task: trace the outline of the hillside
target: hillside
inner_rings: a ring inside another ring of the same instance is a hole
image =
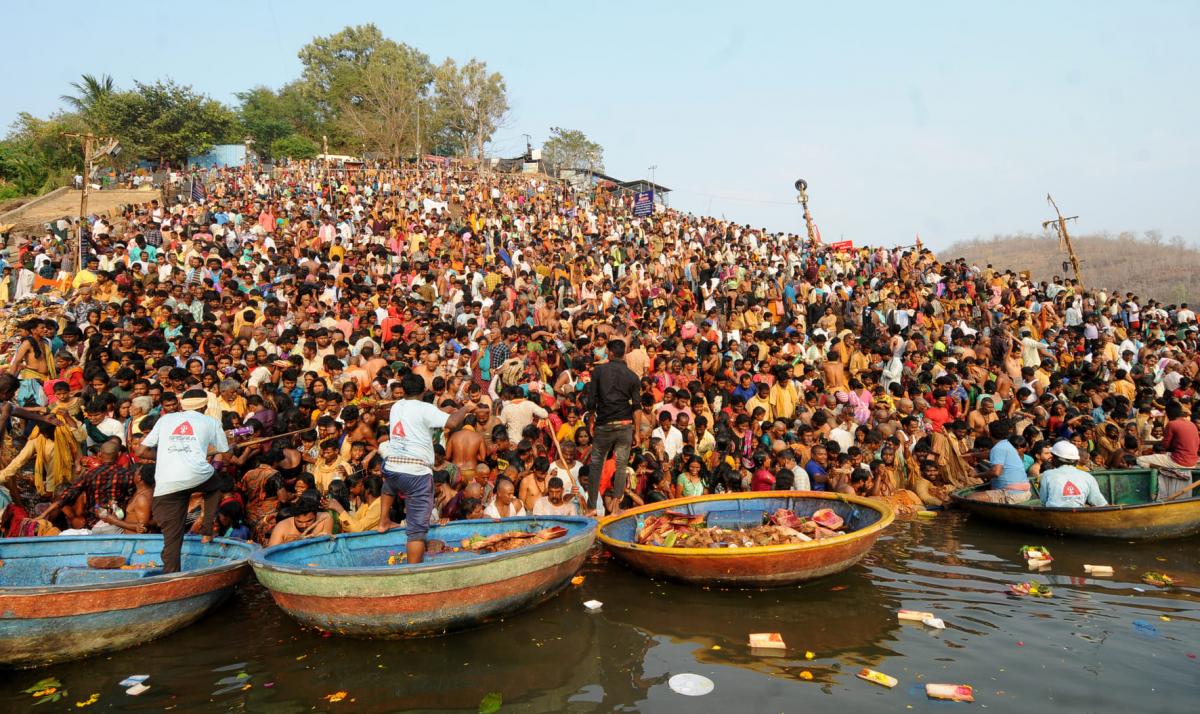
[[[1109,291],[1131,292],[1143,299],[1157,299],[1168,304],[1182,302],[1200,305],[1200,250],[1190,247],[1179,236],[1165,241],[1154,231],[1139,238],[1132,233],[1072,236],[1072,243],[1080,259],[1083,282],[1089,288],[1103,288]],[[1056,275],[1070,275],[1071,271],[1063,272],[1063,263],[1069,259],[1059,248],[1057,238],[1025,234],[959,242],[937,253],[943,261],[961,257],[981,266],[989,263],[998,269],[1027,270],[1038,280],[1049,279]]]

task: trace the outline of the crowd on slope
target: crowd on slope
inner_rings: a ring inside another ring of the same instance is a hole
[[[156,531],[154,500],[195,483],[167,481],[153,461],[164,419],[179,430],[177,414],[203,414],[220,424],[211,486],[178,505],[194,531],[272,543],[403,522],[405,500],[385,498],[380,448],[388,439],[388,407],[414,384],[417,397],[463,417],[434,439],[432,522],[538,514],[603,514],[673,498],[734,491],[807,489],[886,498],[903,514],[946,503],[951,492],[988,481],[977,498],[1076,506],[1105,502],[1087,471],[1148,465],[1160,468],[1156,493],[1163,499],[1187,483],[1179,472],[1197,462],[1196,376],[1200,368],[1196,314],[1189,307],[1015,274],[938,258],[922,247],[833,250],[802,237],[666,209],[635,217],[631,197],[603,186],[578,189],[539,175],[513,175],[425,166],[396,170],[329,171],[319,164],[297,164],[266,175],[235,168],[201,172],[205,199],[168,207],[156,201],[89,219],[83,261],[72,271],[67,221],[7,252],[0,299],[20,321],[0,384],[5,453],[0,458],[3,535]]]

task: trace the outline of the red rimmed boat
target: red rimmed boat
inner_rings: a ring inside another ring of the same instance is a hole
[[[615,556],[633,568],[653,577],[664,577],[693,584],[748,588],[785,586],[834,574],[852,567],[868,552],[878,537],[895,518],[891,507],[882,501],[840,494],[793,491],[720,494],[672,500],[631,509],[601,522],[599,538]],[[640,525],[646,517],[667,513],[705,516],[705,525],[733,529],[762,525],[764,517],[783,508],[805,518],[822,509],[829,509],[841,517],[848,533],[801,543],[744,547],[685,548],[641,544],[636,542]]]
[[[206,544],[191,535],[184,540],[180,573],[165,575],[154,564],[161,559],[162,537],[157,535],[90,535],[0,539],[0,666],[24,668],[77,659],[143,643],[185,627],[225,600],[248,572],[247,558],[259,546],[251,543],[217,538]],[[104,569],[90,566],[98,557],[109,561]],[[106,568],[121,561],[125,567]]]
[[[349,534],[298,541],[265,549],[250,559],[256,575],[281,608],[300,623],[340,635],[370,638],[393,638],[436,635],[484,624],[540,603],[563,589],[581,566],[596,537],[596,521],[573,517],[527,517],[496,520],[468,520],[430,528],[427,538],[444,542],[448,549],[428,555],[422,564],[388,563],[404,552],[406,541],[403,529]],[[506,551],[485,553],[450,548],[474,537],[486,537],[517,531],[533,533],[556,527],[567,531],[559,537]]]

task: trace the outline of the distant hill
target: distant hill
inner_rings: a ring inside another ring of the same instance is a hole
[[[1133,233],[1072,236],[1072,243],[1080,261],[1084,285],[1089,289],[1102,288],[1110,292],[1131,292],[1143,299],[1156,299],[1168,304],[1186,302],[1192,305],[1200,304],[1200,250],[1191,247],[1179,236],[1164,241],[1158,232],[1151,231],[1139,238]],[[1059,249],[1057,238],[1040,235],[1019,234],[960,242],[936,253],[940,260],[949,260],[960,257],[981,266],[991,263],[996,269],[1028,270],[1036,280],[1073,275],[1069,269],[1064,272],[1063,263],[1068,260],[1066,253]]]

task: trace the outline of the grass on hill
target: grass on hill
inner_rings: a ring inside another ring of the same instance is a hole
[[[1168,304],[1186,302],[1192,305],[1200,304],[1200,251],[1187,245],[1179,235],[1165,241],[1157,231],[1150,231],[1139,237],[1133,233],[1072,236],[1072,244],[1080,260],[1083,283],[1089,289],[1104,288],[1109,294],[1130,292],[1144,300],[1155,299]],[[1056,236],[1017,234],[959,242],[938,253],[939,259],[950,260],[961,257],[980,266],[990,264],[999,269],[1010,269],[1016,272],[1028,270],[1036,280],[1048,280],[1055,276],[1072,276],[1069,265],[1064,272],[1063,263],[1069,260],[1064,250],[1060,250]]]

